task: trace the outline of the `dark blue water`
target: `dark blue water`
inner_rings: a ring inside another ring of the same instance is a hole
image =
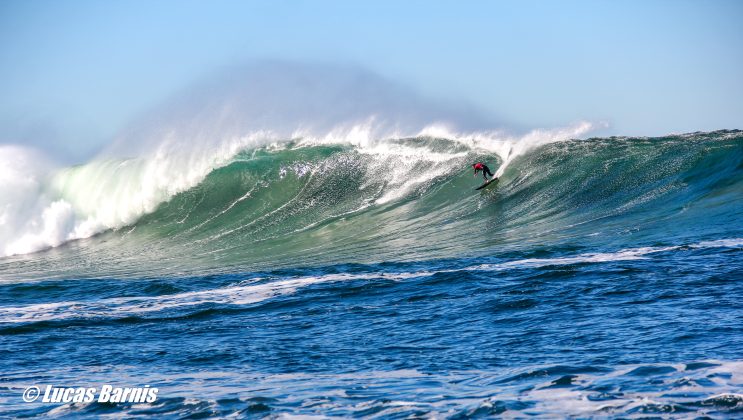
[[[1,259],[4,278],[0,283],[0,417],[43,415],[188,418],[223,417],[273,418],[292,415],[396,418],[439,417],[581,417],[743,418],[743,173],[741,141],[729,136],[711,145],[676,144],[692,152],[664,172],[640,173],[614,181],[611,171],[596,178],[565,168],[560,149],[539,151],[505,174],[498,189],[462,204],[444,198],[473,192],[458,185],[472,178],[443,177],[432,190],[340,217],[326,215],[326,207],[300,206],[296,214],[325,221],[293,234],[267,221],[260,230],[253,225],[234,238],[242,247],[225,248],[223,232],[201,227],[215,212],[176,229],[170,221],[193,197],[177,197],[131,229],[113,231],[47,251]],[[151,403],[26,403],[20,397],[27,386],[99,387],[105,384],[123,387],[158,387],[158,399]],[[257,209],[240,207],[224,224],[247,225],[241,216]],[[553,172],[569,171],[575,177],[568,187],[560,185]],[[553,176],[526,171],[538,164]],[[631,164],[621,153],[614,158],[619,166]],[[307,184],[299,195],[317,196]],[[723,149],[721,157],[698,151]],[[561,189],[559,196],[544,188]],[[232,198],[244,193],[236,187]]]
[[[148,384],[160,388],[159,402],[149,405],[68,404],[56,413],[97,414],[107,413],[222,416],[232,413],[256,416],[281,413],[341,415],[494,415],[506,412],[541,415],[570,413],[575,415],[693,413],[736,417],[741,411],[743,328],[741,321],[743,240],[672,248],[652,248],[595,256],[581,254],[532,260],[495,259],[481,260],[434,261],[414,264],[348,265],[302,270],[191,278],[57,280],[2,285],[2,347],[4,414],[13,416],[50,412],[54,404],[36,405],[19,402],[18,388],[28,383],[81,386],[109,383],[127,386]]]

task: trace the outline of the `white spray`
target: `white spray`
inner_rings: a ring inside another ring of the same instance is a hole
[[[404,173],[388,174],[391,188],[377,202],[382,203],[397,199],[437,174],[427,174],[427,178],[408,176],[417,165],[462,157],[460,152],[450,154],[417,149],[413,152],[388,140],[409,137],[425,136],[445,138],[459,142],[472,149],[497,154],[503,162],[496,175],[500,175],[515,157],[538,145],[582,136],[593,127],[586,122],[559,130],[536,130],[520,136],[483,129],[497,123],[479,116],[465,105],[438,104],[377,76],[354,68],[311,66],[274,62],[248,66],[221,78],[221,82],[205,84],[176,97],[162,112],[155,112],[120,135],[100,156],[85,165],[57,170],[31,150],[15,146],[0,146],[0,256],[29,253],[133,223],[176,194],[196,186],[213,170],[228,163],[241,150],[294,140],[302,146],[322,144],[345,144],[355,146],[360,153],[372,154],[382,159],[402,156],[408,164],[400,167]],[[475,129],[458,131],[450,127],[470,127]]]

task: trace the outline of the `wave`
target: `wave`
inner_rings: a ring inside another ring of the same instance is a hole
[[[195,188],[212,172],[237,161],[245,160],[247,154],[294,149],[298,150],[323,146],[353,146],[359,154],[376,156],[380,169],[387,162],[398,161],[394,171],[386,181],[395,188],[378,201],[389,201],[403,195],[416,185],[434,178],[430,172],[422,172],[412,182],[409,178],[413,166],[448,163],[472,150],[508,150],[509,156],[516,145],[563,140],[590,130],[590,124],[582,123],[572,128],[553,131],[535,131],[522,138],[510,137],[496,137],[495,133],[452,134],[439,126],[426,127],[419,135],[425,144],[433,132],[450,134],[457,145],[437,151],[396,140],[371,140],[372,125],[365,124],[349,127],[335,127],[321,137],[299,137],[283,140],[268,132],[260,131],[244,136],[184,149],[181,144],[163,140],[155,150],[143,157],[127,159],[98,159],[86,164],[59,170],[40,159],[37,152],[19,147],[0,147],[0,160],[7,169],[2,178],[5,184],[3,206],[1,239],[5,246],[0,252],[0,256],[29,253],[59,245],[71,240],[89,237],[103,231],[130,225],[179,193]],[[304,162],[308,167],[314,162]]]
[[[382,260],[450,257],[518,245],[559,243],[567,238],[632,234],[650,241],[662,241],[692,230],[703,239],[736,236],[735,225],[740,227],[743,173],[743,132],[725,131],[653,138],[574,138],[590,129],[590,125],[580,124],[570,129],[533,132],[521,137],[500,137],[495,133],[450,133],[433,126],[412,137],[356,142],[353,136],[290,139],[282,141],[256,134],[225,143],[210,152],[169,153],[166,148],[144,158],[100,160],[34,177],[20,170],[7,176],[25,191],[4,195],[12,200],[4,206],[3,255],[25,254],[104,232],[135,259],[144,252],[154,259],[173,259],[186,254],[192,259],[217,261],[226,264],[301,258],[307,261],[353,261],[360,256]],[[490,163],[501,178],[499,185],[481,194],[472,190],[480,182],[472,178],[470,164],[478,159]],[[0,149],[5,161],[18,162],[23,151]]]

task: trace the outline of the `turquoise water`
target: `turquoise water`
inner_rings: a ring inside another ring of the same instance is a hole
[[[195,417],[268,417],[285,414],[377,417],[602,416],[740,417],[743,413],[743,311],[743,131],[722,131],[656,138],[597,138],[540,144],[517,153],[498,153],[453,139],[424,137],[391,140],[372,147],[294,142],[242,149],[192,181],[171,180],[145,200],[121,180],[137,162],[114,160],[64,169],[48,185],[55,198],[69,202],[79,220],[99,220],[95,234],[46,244],[33,252],[8,252],[0,261],[0,413],[5,416],[42,414]],[[158,400],[152,404],[24,403],[20,394],[28,385],[95,386],[106,383],[160,388]],[[502,173],[499,184],[479,192],[469,164],[483,160]],[[111,209],[89,199],[91,178],[109,186]],[[32,242],[22,237],[5,248],[12,251]]]

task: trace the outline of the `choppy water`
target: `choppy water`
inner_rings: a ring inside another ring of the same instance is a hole
[[[743,132],[724,131],[657,138],[611,138],[539,143],[522,150],[485,148],[459,140],[427,137],[393,140],[367,146],[294,142],[243,149],[197,178],[175,179],[149,189],[140,181],[158,178],[153,162],[103,161],[59,171],[40,188],[49,198],[42,223],[3,235],[6,241],[0,272],[0,416],[43,414],[197,417],[307,415],[404,417],[577,416],[742,417],[743,405]],[[97,386],[107,383],[123,386],[157,386],[159,399],[152,404],[24,403],[20,394],[28,385]],[[503,172],[499,185],[475,193],[469,164],[480,159]]]

